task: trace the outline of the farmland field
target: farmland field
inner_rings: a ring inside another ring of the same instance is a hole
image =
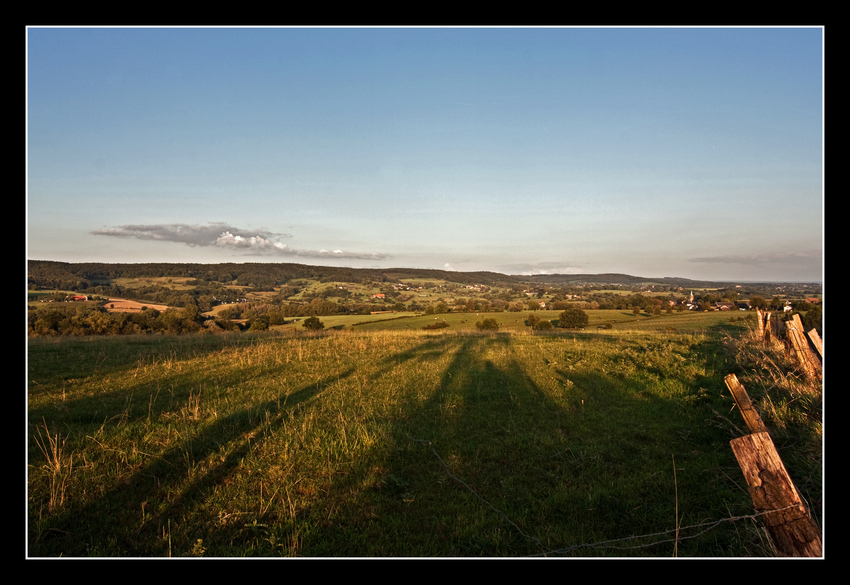
[[[634,318],[630,328],[532,336],[526,327],[491,334],[446,330],[442,333],[400,330],[366,331],[367,324],[315,336],[295,333],[30,339],[28,351],[29,396],[28,553],[35,557],[142,556],[476,557],[481,556],[763,556],[771,552],[754,520],[723,521],[752,514],[752,504],[729,444],[740,425],[722,378],[739,367],[724,349],[723,338],[743,331],[742,323],[671,316]],[[818,464],[788,467],[802,479],[801,490],[815,504],[820,500]],[[424,316],[382,322],[389,325],[428,323]]]
[[[527,320],[531,313],[543,320],[557,321],[561,311],[540,311],[507,312],[426,314],[407,312],[389,313],[374,315],[339,315],[320,318],[327,328],[351,328],[358,331],[416,330],[439,321],[446,321],[451,331],[475,331],[475,323],[486,318],[494,318],[500,325],[500,331],[523,332],[530,330]],[[585,332],[593,332],[605,324],[611,324],[613,330],[638,330],[664,333],[674,329],[678,332],[691,332],[709,329],[739,332],[745,329],[746,319],[735,312],[686,312],[649,316],[645,314],[635,315],[630,311],[620,310],[587,310],[590,320]],[[303,319],[276,328],[282,330],[298,328]]]
[[[103,304],[108,312],[141,312],[144,307],[150,308],[159,311],[164,311],[168,309],[168,306],[141,302],[123,299],[109,299]]]

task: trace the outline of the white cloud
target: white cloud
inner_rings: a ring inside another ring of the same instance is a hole
[[[324,249],[316,251],[294,249],[276,240],[276,238],[291,237],[287,234],[281,234],[260,230],[249,231],[222,223],[213,223],[206,226],[183,224],[137,225],[126,225],[115,228],[92,231],[96,235],[182,243],[192,247],[197,246],[212,246],[240,250],[252,255],[275,255],[320,258],[330,257],[352,259],[384,260],[389,257],[385,254],[373,253],[354,253],[336,249],[332,251]]]

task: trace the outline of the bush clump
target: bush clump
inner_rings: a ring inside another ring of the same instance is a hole
[[[303,325],[304,328],[313,331],[320,331],[324,329],[324,323],[316,317],[314,316],[308,318],[304,320]]]
[[[579,328],[586,327],[589,322],[589,316],[583,310],[576,308],[570,308],[565,310],[560,314],[558,322],[558,327],[563,328]]]

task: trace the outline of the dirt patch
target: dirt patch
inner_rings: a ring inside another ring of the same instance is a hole
[[[112,313],[117,313],[121,312],[126,313],[136,313],[141,312],[143,307],[150,308],[160,311],[164,311],[170,307],[164,305],[144,303],[122,299],[109,299],[105,304],[106,311]]]

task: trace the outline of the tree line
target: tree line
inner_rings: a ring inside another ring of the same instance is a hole
[[[195,304],[179,309],[170,309],[161,312],[148,307],[137,313],[109,313],[104,307],[91,305],[65,306],[56,305],[48,308],[28,311],[27,329],[30,336],[49,336],[72,335],[76,336],[161,333],[176,334],[210,332],[237,331],[241,329],[239,325],[225,319],[213,319],[203,316]]]

